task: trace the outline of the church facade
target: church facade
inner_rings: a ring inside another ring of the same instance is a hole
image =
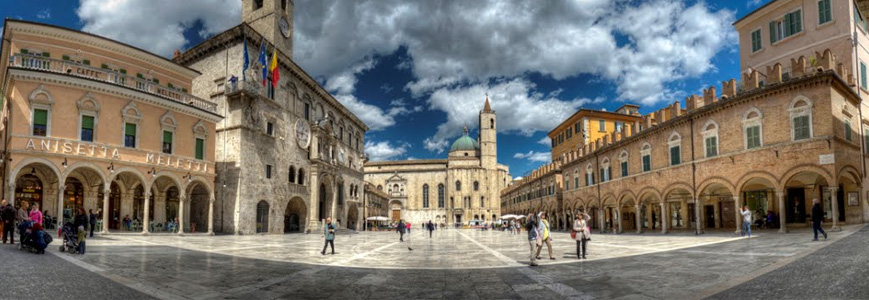
[[[214,219],[216,232],[240,234],[310,232],[320,227],[324,219],[330,217],[344,228],[361,228],[362,221],[363,174],[362,170],[364,135],[368,128],[364,123],[340,103],[292,60],[293,0],[242,0],[242,24],[222,32],[182,53],[176,53],[173,61],[202,73],[192,83],[192,94],[217,104],[217,110],[226,118],[216,124],[215,157],[217,174]],[[271,72],[264,72],[259,60],[260,52],[277,56],[278,80],[273,86]],[[251,64],[244,69],[245,51]]]
[[[470,137],[466,127],[463,135],[453,143],[446,159],[367,162],[364,166],[365,180],[388,194],[387,218],[393,221],[403,219],[412,223],[419,223],[431,221],[441,224],[473,224],[495,221],[501,216],[499,194],[511,180],[508,167],[497,162],[497,130],[496,113],[491,109],[488,98],[479,114],[479,131],[477,140]]]

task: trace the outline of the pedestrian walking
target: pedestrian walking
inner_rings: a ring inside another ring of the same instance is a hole
[[[97,214],[93,213],[93,209],[89,209],[89,223],[90,237],[93,237],[94,227],[95,229],[97,218]]]
[[[406,222],[405,225],[407,230],[407,234],[410,235],[411,227],[411,222]]]
[[[824,216],[823,208],[821,206],[819,199],[815,198],[813,199],[812,216],[812,226],[814,235],[814,239],[811,241],[818,241],[818,233],[819,231],[823,234],[825,241],[827,238],[827,234],[821,226]]]
[[[746,205],[742,209],[741,213],[743,217],[742,230],[742,236],[745,236],[747,232],[749,238],[750,236],[751,238],[751,228],[752,220],[751,211],[750,211],[748,206]]]
[[[541,241],[539,237],[539,232],[537,228],[537,223],[534,218],[533,214],[529,214],[525,226],[528,233],[528,239],[530,250],[530,266],[538,266],[536,259],[537,255],[535,252],[541,245]]]
[[[579,211],[576,216],[576,219],[573,223],[573,231],[571,235],[573,236],[577,244],[576,248],[577,250],[577,259],[586,259],[587,252],[586,249],[587,242],[590,235],[588,228],[587,221],[590,217],[582,211]]]
[[[400,242],[404,242],[404,235],[407,229],[406,225],[404,223],[403,219],[399,221],[399,222],[396,226],[396,230],[397,230],[400,236]]]
[[[431,220],[430,220],[427,225],[428,228],[427,228],[430,234],[430,238],[432,238],[432,234],[434,230],[435,226],[432,222]]]
[[[324,247],[320,254],[324,255],[327,248],[327,246],[331,246],[331,250],[332,250],[331,254],[333,255],[335,254],[334,247],[334,242],[336,226],[331,223],[331,218],[327,218],[324,227],[324,234],[323,236],[325,240]]]
[[[15,210],[5,199],[0,200],[0,219],[3,226],[2,234],[2,238],[4,245],[7,241],[7,239],[11,239],[13,245],[14,243],[14,233],[16,214]]]
[[[546,213],[541,211],[538,223],[539,223],[537,227],[541,234],[542,241],[537,249],[537,259],[541,259],[540,254],[543,247],[542,245],[545,243],[548,249],[549,259],[553,260],[557,259],[553,256],[552,244],[551,241],[552,241],[550,233],[550,226],[548,222]]]

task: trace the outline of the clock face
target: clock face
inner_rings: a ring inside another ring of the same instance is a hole
[[[279,22],[279,26],[282,34],[283,34],[285,38],[289,38],[290,37],[289,24],[286,18],[284,17],[282,17]]]
[[[311,137],[310,127],[306,121],[300,119],[295,122],[295,128],[297,140],[299,147],[304,148],[302,149],[307,149],[310,143]]]

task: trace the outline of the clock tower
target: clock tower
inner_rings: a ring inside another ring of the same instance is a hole
[[[242,0],[242,22],[249,24],[255,30],[262,35],[272,44],[289,57],[293,57],[292,45],[293,39],[293,0]]]

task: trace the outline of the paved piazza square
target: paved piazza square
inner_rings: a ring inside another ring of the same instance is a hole
[[[759,230],[750,238],[735,237],[732,232],[716,231],[697,236],[690,232],[675,232],[667,235],[651,234],[594,235],[589,246],[589,259],[580,261],[575,258],[575,244],[565,232],[553,232],[555,260],[541,260],[539,267],[528,267],[528,249],[525,232],[517,236],[506,232],[453,229],[436,231],[430,239],[426,232],[415,231],[400,242],[396,232],[366,232],[336,236],[336,255],[321,255],[322,237],[314,234],[223,236],[153,234],[149,236],[116,234],[90,239],[87,255],[81,256],[49,250],[54,263],[43,268],[55,270],[62,265],[76,265],[76,273],[92,282],[99,276],[113,292],[128,291],[132,297],[170,299],[540,299],[697,299],[738,293],[766,276],[792,281],[788,289],[795,299],[823,299],[830,288],[805,291],[800,288],[814,276],[829,277],[812,270],[777,272],[827,251],[829,245],[844,247],[843,243],[857,243],[846,248],[863,250],[858,260],[824,259],[822,264],[835,269],[854,269],[852,264],[867,261],[865,246],[869,241],[869,231],[856,224],[833,233],[827,241],[811,242],[808,229],[795,229],[793,234],[781,235],[772,230]],[[830,298],[854,299],[867,291],[858,289]],[[0,247],[1,253],[20,255],[8,247]],[[757,293],[777,290],[763,285]],[[849,284],[850,280],[835,279],[836,284]]]

